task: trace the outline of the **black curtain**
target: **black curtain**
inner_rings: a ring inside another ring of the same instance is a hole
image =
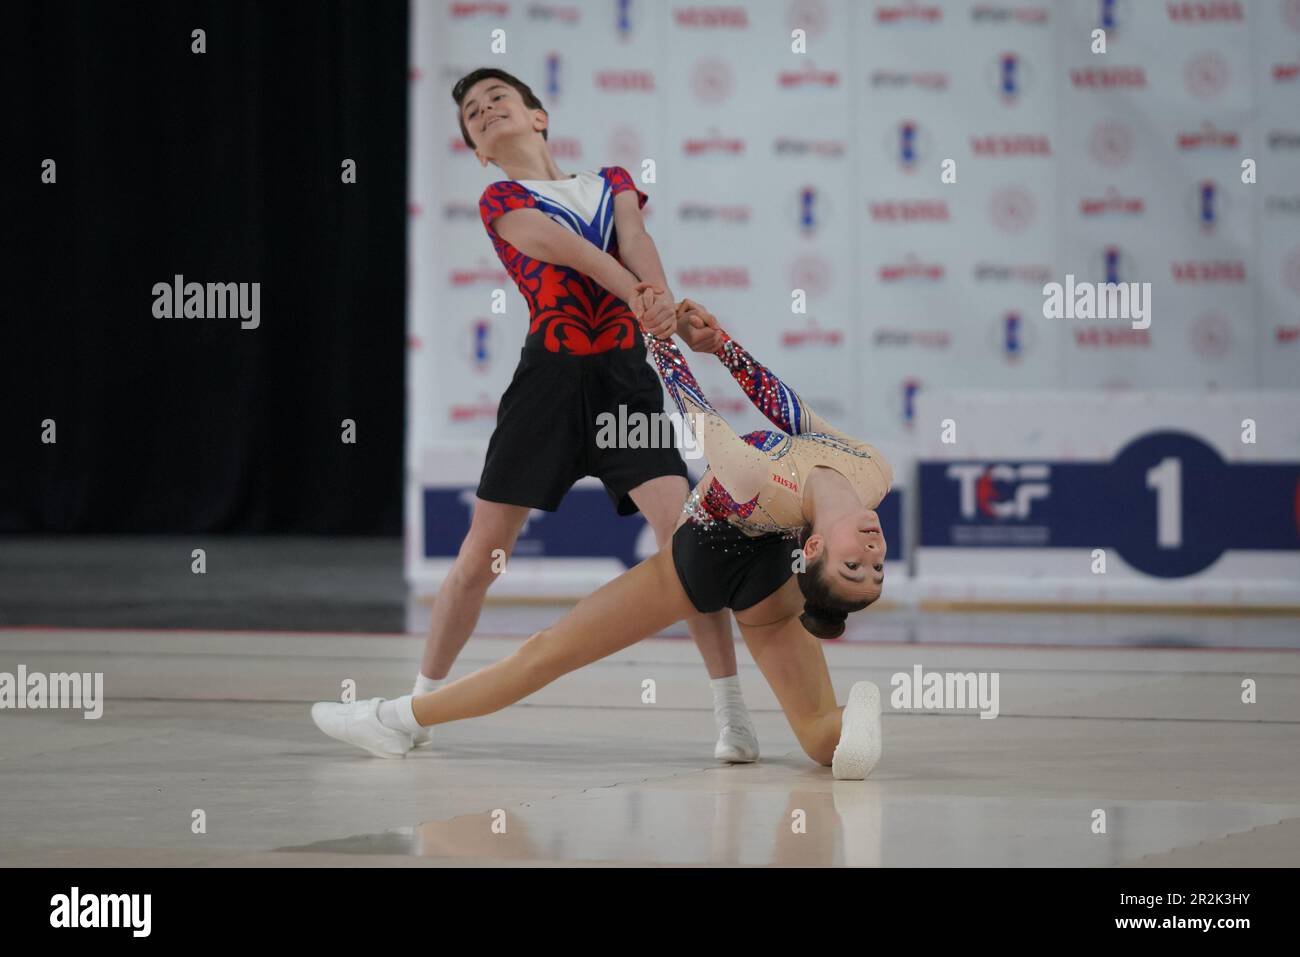
[[[405,349],[407,5],[401,1],[227,2],[7,3],[2,10],[4,97],[10,118],[2,136],[3,311],[0,315],[0,532],[154,533],[235,532],[398,534],[401,528]],[[155,318],[153,286],[179,274],[188,282],[260,283],[260,327],[242,330],[239,318]],[[356,161],[356,185],[340,181],[345,158]],[[341,442],[343,419],[356,422],[356,444]],[[55,160],[57,183],[42,184],[42,162]],[[191,52],[195,29],[206,31],[206,53]],[[46,419],[55,422],[56,444],[41,442]]]

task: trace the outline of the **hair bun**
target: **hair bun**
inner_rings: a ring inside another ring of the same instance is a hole
[[[847,612],[838,612],[818,605],[811,602],[805,602],[804,611],[800,616],[801,623],[811,634],[820,639],[832,639],[840,637],[844,633],[847,616]]]

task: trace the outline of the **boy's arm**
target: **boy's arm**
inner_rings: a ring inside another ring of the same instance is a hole
[[[614,196],[614,224],[620,259],[640,280],[653,284],[663,290],[669,303],[674,301],[655,242],[646,230],[636,190],[627,189]]]
[[[490,226],[503,239],[526,256],[539,261],[569,267],[587,276],[626,303],[631,301],[638,278],[609,254],[552,220],[549,216],[534,208],[517,208],[496,216]]]

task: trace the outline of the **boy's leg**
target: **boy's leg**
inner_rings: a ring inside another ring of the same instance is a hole
[[[667,475],[642,483],[628,493],[654,532],[655,542],[660,548],[667,547],[681,517],[681,508],[691,488],[681,476]],[[725,677],[736,674],[736,642],[732,639],[731,612],[724,609],[704,616],[698,612],[685,623],[698,649],[710,677]]]
[[[755,729],[744,703],[740,688],[730,612],[725,609],[709,614],[694,613],[687,621],[687,627],[705,662],[713,692],[715,720],[719,736],[715,748],[715,758],[736,763],[746,763],[758,760],[759,748]],[[654,531],[659,548],[671,554],[670,544],[689,490],[686,480],[678,476],[662,476],[643,483],[627,492]]]
[[[451,571],[440,587],[434,601],[425,652],[422,660],[421,675],[429,679],[441,680],[446,676],[477,623],[487,590],[496,578],[493,551],[499,549],[504,553],[503,560],[509,558],[519,533],[530,512],[530,508],[476,499],[471,525]]]
[[[662,549],[668,546],[682,513],[682,507],[690,491],[686,480],[678,476],[662,476],[643,483],[627,493],[637,506],[654,532],[658,548]],[[721,678],[737,674],[737,667],[730,612],[725,610],[708,614],[696,614],[687,621],[688,628],[704,660],[710,678]]]
[[[580,367],[556,357],[542,359],[524,353],[499,403],[497,422],[490,438],[476,494],[471,526],[451,571],[436,597],[416,692],[421,694],[446,676],[477,623],[487,589],[495,580],[493,551],[500,549],[508,559],[532,506],[553,511],[581,472],[586,426]]]

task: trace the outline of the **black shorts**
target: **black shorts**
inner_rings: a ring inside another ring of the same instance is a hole
[[[709,613],[725,608],[739,611],[751,607],[775,592],[792,576],[798,542],[795,537],[778,533],[770,533],[752,537],[726,522],[719,521],[706,526],[688,520],[677,529],[672,540],[672,555],[675,568],[684,590],[698,612]]]
[[[619,515],[630,515],[639,511],[627,493],[642,483],[661,476],[689,477],[677,447],[601,448],[596,441],[600,428],[597,419],[603,411],[618,417],[620,404],[627,407],[627,413],[660,414],[665,411],[664,393],[658,376],[640,352],[633,357],[620,350],[589,356],[546,353],[524,349],[513,379],[500,400],[496,427],[490,439],[477,496],[489,501],[555,511],[572,484],[588,474],[601,480]]]

